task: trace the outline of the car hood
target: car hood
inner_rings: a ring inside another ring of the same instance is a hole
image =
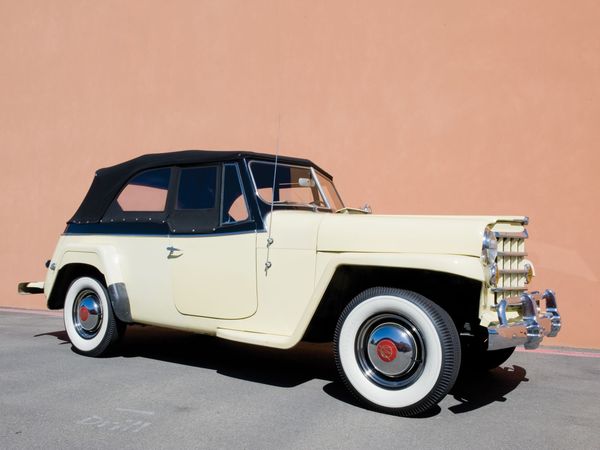
[[[483,234],[486,226],[501,222],[518,226],[518,230],[522,230],[522,224],[526,219],[522,216],[421,216],[354,214],[332,214],[323,218],[319,227],[317,243],[317,250],[325,252],[361,252],[450,254],[476,256],[481,256]]]

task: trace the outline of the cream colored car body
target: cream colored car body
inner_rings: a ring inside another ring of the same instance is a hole
[[[489,226],[495,231],[522,232],[525,218],[518,216],[392,216],[361,214],[338,214],[310,211],[274,210],[271,221],[267,216],[265,223],[270,224],[272,241],[268,256],[271,266],[267,271],[267,230],[212,236],[156,236],[69,234],[60,237],[44,285],[44,294],[50,297],[58,272],[69,263],[82,263],[94,266],[104,275],[107,284],[124,283],[127,289],[132,320],[139,323],[163,326],[218,336],[226,339],[280,348],[290,348],[301,340],[336,270],[341,266],[360,266],[422,269],[453,274],[481,282],[479,313],[481,325],[486,326],[498,316],[492,311],[494,296],[486,282],[485,268],[480,259],[484,229]]]

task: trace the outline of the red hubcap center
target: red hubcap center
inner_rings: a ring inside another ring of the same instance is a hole
[[[82,321],[87,321],[87,320],[89,317],[89,312],[87,308],[85,307],[81,307],[79,313],[80,317]]]
[[[381,360],[385,362],[389,362],[393,361],[396,357],[398,351],[393,341],[389,339],[383,339],[378,343],[376,348],[377,354]]]

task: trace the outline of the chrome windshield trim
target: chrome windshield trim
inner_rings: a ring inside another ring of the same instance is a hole
[[[313,167],[314,170],[317,175],[317,180],[319,176],[323,177],[324,179],[330,182],[331,186],[343,208],[340,209],[342,209],[346,207],[346,206],[338,190],[333,181],[330,177],[326,175],[322,172],[317,169],[318,168]],[[327,197],[327,200],[331,207],[331,203],[329,197]],[[338,210],[334,210],[332,207],[332,211],[336,212]],[[320,185],[323,186],[323,184],[319,181]]]
[[[278,163],[278,166],[282,166],[291,167],[309,170],[318,185],[320,194],[328,206],[325,207],[297,202],[273,201],[272,203],[277,206],[283,206],[287,205],[292,206],[297,206],[311,208],[316,211],[319,210],[334,212],[329,205],[328,200],[321,190],[317,177],[315,175],[313,166],[305,166],[294,164],[282,163]],[[252,164],[257,163],[275,165],[274,162],[258,160],[248,160],[248,170],[252,182],[254,193],[257,199],[266,204],[271,206],[271,202],[267,202],[259,193],[252,169]]]
[[[317,175],[317,174],[315,170],[311,165],[310,169],[313,177],[316,182],[317,186],[322,197],[324,199],[328,209],[333,210],[330,203],[328,198],[325,194]]]

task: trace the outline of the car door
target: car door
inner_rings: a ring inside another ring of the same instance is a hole
[[[172,283],[173,301],[181,314],[223,319],[238,319],[251,316],[257,310],[256,276],[256,227],[250,216],[247,202],[244,196],[237,163],[226,163],[179,168],[176,196],[168,222],[171,232],[168,258]]]

